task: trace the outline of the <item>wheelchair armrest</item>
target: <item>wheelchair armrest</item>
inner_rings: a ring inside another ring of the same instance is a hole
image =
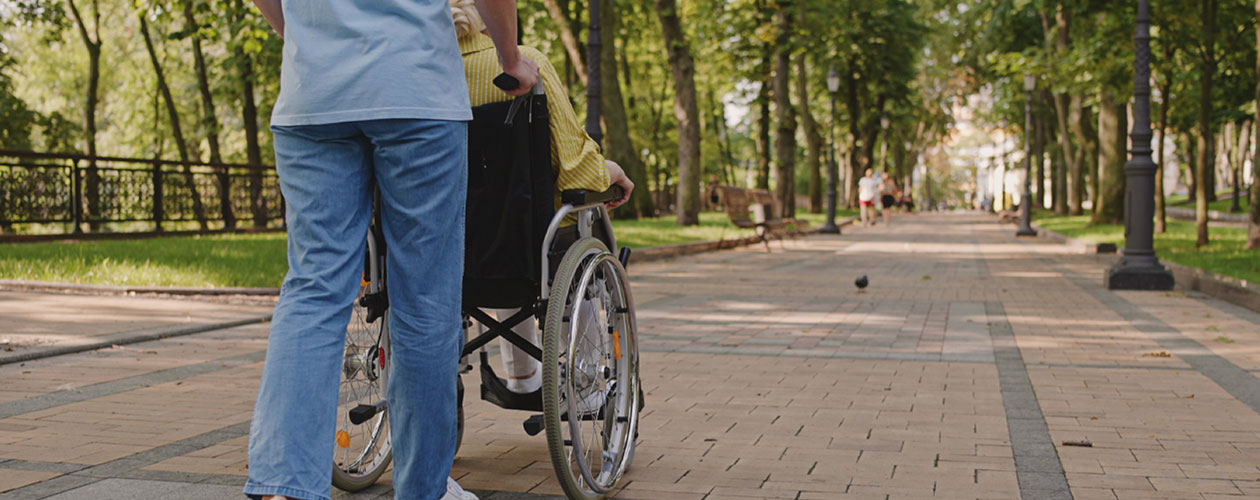
[[[561,203],[576,206],[610,202],[619,199],[624,196],[624,190],[621,186],[613,185],[609,189],[602,192],[595,192],[584,190],[566,190],[561,192]]]

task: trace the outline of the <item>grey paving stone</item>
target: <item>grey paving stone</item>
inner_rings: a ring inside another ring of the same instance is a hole
[[[123,500],[158,499],[192,485],[188,483],[132,479],[109,478],[45,498],[49,500]],[[237,490],[238,496],[241,491]]]

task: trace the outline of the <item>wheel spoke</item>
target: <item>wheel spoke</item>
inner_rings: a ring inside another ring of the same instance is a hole
[[[334,484],[343,489],[360,489],[374,482],[388,465],[390,458],[389,428],[387,411],[381,411],[357,426],[349,420],[349,411],[361,404],[375,404],[384,400],[387,369],[378,356],[384,346],[381,342],[387,341],[386,319],[380,318],[370,324],[366,322],[367,310],[356,301],[347,328],[337,407],[337,431],[347,433],[334,445],[335,457]]]

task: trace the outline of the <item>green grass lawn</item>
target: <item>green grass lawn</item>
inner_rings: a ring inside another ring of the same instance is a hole
[[[1199,268],[1252,282],[1260,282],[1260,252],[1244,250],[1247,229],[1237,227],[1209,226],[1209,245],[1202,249],[1195,249],[1196,235],[1194,222],[1168,219],[1167,233],[1155,235],[1155,248],[1160,259]],[[1039,212],[1035,219],[1036,223],[1047,229],[1069,236],[1096,243],[1111,242],[1122,248],[1124,243],[1124,229],[1122,225],[1107,224],[1089,225],[1089,215],[1075,216],[1057,216],[1047,212]]]
[[[286,252],[286,236],[283,232],[257,234],[235,234],[100,241],[32,243],[0,243],[0,278],[92,284],[152,286],[235,287],[278,287],[287,269]]]
[[[247,287],[278,287],[287,269],[286,252],[286,235],[282,233],[234,234],[101,241],[30,243],[0,243],[0,279],[12,279],[93,284],[144,286]],[[753,231],[732,226],[724,213],[702,213],[699,226],[679,227],[674,224],[674,217],[613,221],[619,245],[638,249],[682,243],[739,238],[752,235]],[[820,214],[801,214],[814,225],[821,225],[824,217]],[[841,210],[839,219],[852,214]]]
[[[826,220],[825,214],[819,213],[810,213],[799,211],[796,216],[809,222],[813,226],[821,226]],[[848,217],[856,217],[860,213],[855,209],[851,209],[837,208],[836,218],[838,222]]]
[[[1195,205],[1189,202],[1187,195],[1174,195],[1166,198],[1167,206],[1174,207],[1194,209]],[[1223,213],[1229,213],[1233,200],[1231,199],[1219,199],[1208,204],[1208,209],[1217,211]],[[1244,190],[1240,194],[1240,201],[1241,213],[1248,213],[1250,205],[1249,202],[1248,191]]]
[[[732,225],[724,213],[707,212],[700,214],[700,224],[696,226],[680,227],[676,225],[674,216],[650,218],[635,220],[614,220],[613,223],[618,245],[638,249],[667,245],[704,241],[729,240],[754,235],[752,230],[738,228]]]

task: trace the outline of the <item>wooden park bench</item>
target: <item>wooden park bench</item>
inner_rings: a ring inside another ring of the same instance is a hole
[[[721,204],[731,223],[737,227],[754,230],[756,235],[769,251],[769,238],[774,237],[781,238],[786,225],[780,220],[774,217],[773,204],[763,204],[764,197],[756,192],[766,190],[749,190],[733,186],[715,185],[710,189],[710,198],[712,202]],[[750,217],[750,207],[752,213]]]
[[[806,219],[790,217],[784,217],[777,215],[784,213],[782,200],[772,192],[765,190],[755,190],[758,191],[754,196],[756,202],[764,204],[768,201],[773,219],[781,222],[784,227],[783,231],[787,234],[794,237],[805,233],[805,230],[809,228],[810,223]]]
[[[749,191],[752,198],[754,220],[764,224],[768,235],[782,240],[783,235],[789,235],[787,222],[778,215],[782,213],[777,201],[770,191],[765,189],[754,189]]]

